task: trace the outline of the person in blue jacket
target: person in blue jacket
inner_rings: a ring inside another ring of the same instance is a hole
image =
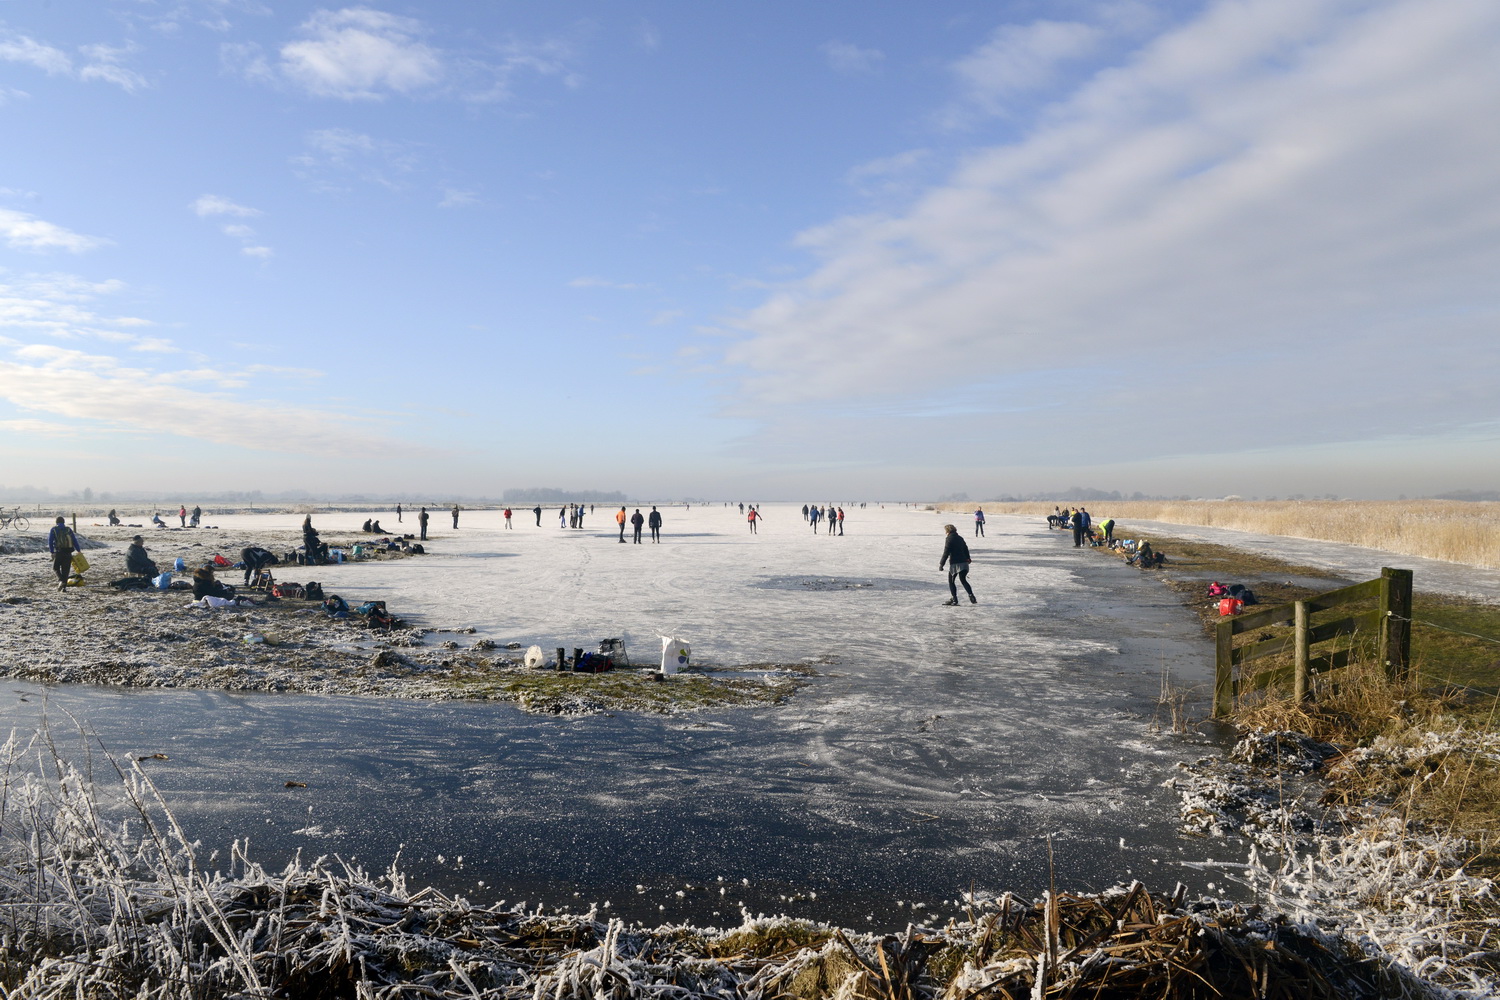
[[[983,537],[985,534],[985,516],[982,508],[975,510],[974,516],[976,537]]]

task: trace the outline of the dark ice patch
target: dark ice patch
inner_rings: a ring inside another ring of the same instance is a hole
[[[901,591],[932,590],[932,582],[895,578],[846,578],[808,575],[810,576],[780,576],[764,578],[752,585],[760,589],[826,591]]]

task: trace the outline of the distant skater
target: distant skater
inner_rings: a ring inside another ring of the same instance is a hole
[[[53,570],[59,581],[58,590],[66,590],[67,582],[72,572],[72,556],[77,547],[74,533],[67,527],[64,516],[57,516],[54,527],[50,530],[48,537],[48,549],[53,559]]]
[[[457,530],[459,526],[460,507],[456,504],[452,507],[452,526],[454,530]]]
[[[180,505],[179,512],[180,526],[186,528],[187,511],[184,505]]]
[[[758,534],[758,522],[760,519],[760,515],[756,507],[752,505],[749,509],[747,517],[750,533],[754,534]]]
[[[539,505],[534,508],[534,513],[537,527],[541,527],[541,519],[543,511],[542,507]]]
[[[654,505],[648,519],[648,526],[650,530],[653,543],[659,543],[660,539],[660,531],[662,524],[662,516]]]
[[[427,535],[429,519],[429,515],[425,506],[421,506],[418,518],[420,533],[420,540],[427,541]]]
[[[831,536],[835,533],[837,525],[837,517],[835,505],[831,504],[825,508],[824,516],[827,523],[826,533]]]
[[[398,523],[401,523],[403,519],[403,511],[401,503],[398,502],[395,509],[398,519]]]
[[[505,529],[512,529],[512,510],[508,507],[503,510],[504,525]]]
[[[842,507],[837,508],[837,516],[838,536],[844,536],[844,527],[845,513]]]
[[[616,515],[616,520],[619,527],[619,543],[625,544],[624,532],[627,519],[626,507],[622,505]]]
[[[810,507],[808,518],[814,533],[817,533],[818,527],[818,522],[820,515],[820,509],[815,505]]]
[[[633,540],[634,544],[642,544],[642,529],[645,519],[638,507],[631,516],[630,521],[633,527]]]
[[[986,519],[982,507],[975,511],[974,517],[975,525],[975,537],[985,537],[985,523]]]
[[[950,601],[944,602],[945,606],[955,606],[959,603],[956,582],[962,584],[972,604],[977,604],[977,600],[967,580],[971,560],[968,547],[954,525],[948,524],[944,526],[945,540],[943,553],[939,565],[940,571],[947,563],[948,571],[948,584],[951,596]]]

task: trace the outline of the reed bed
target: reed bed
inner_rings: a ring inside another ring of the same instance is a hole
[[[1123,521],[1144,520],[1212,527],[1290,537],[1353,544],[1478,567],[1500,569],[1500,502],[1420,501],[1258,501],[1206,500],[1202,501],[1130,501],[1086,503],[1096,522],[1109,515]],[[1063,502],[982,503],[986,512],[1044,516]],[[943,509],[973,509],[971,504],[942,504]]]
[[[376,876],[336,858],[297,859],[278,872],[264,870],[238,843],[227,859],[201,858],[140,765],[95,753],[68,764],[45,732],[24,742],[13,737],[0,751],[0,987],[7,998],[85,997],[214,1000],[218,998],[575,998],[666,1000],[838,997],[847,1000],[1003,1000],[1007,998],[1301,998],[1432,997],[1444,995],[1362,940],[1311,920],[1246,906],[1148,892],[1140,883],[1089,896],[1052,892],[1041,901],[972,898],[966,919],[879,936],[783,918],[751,919],[729,930],[675,926],[647,929],[575,914],[483,907],[427,889],[411,891],[397,867]]]

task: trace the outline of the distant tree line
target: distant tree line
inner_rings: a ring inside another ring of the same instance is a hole
[[[625,503],[628,499],[625,493],[594,490],[585,490],[571,491],[553,487],[506,489],[503,494],[503,500],[508,504],[523,504],[569,502],[615,503]]]

